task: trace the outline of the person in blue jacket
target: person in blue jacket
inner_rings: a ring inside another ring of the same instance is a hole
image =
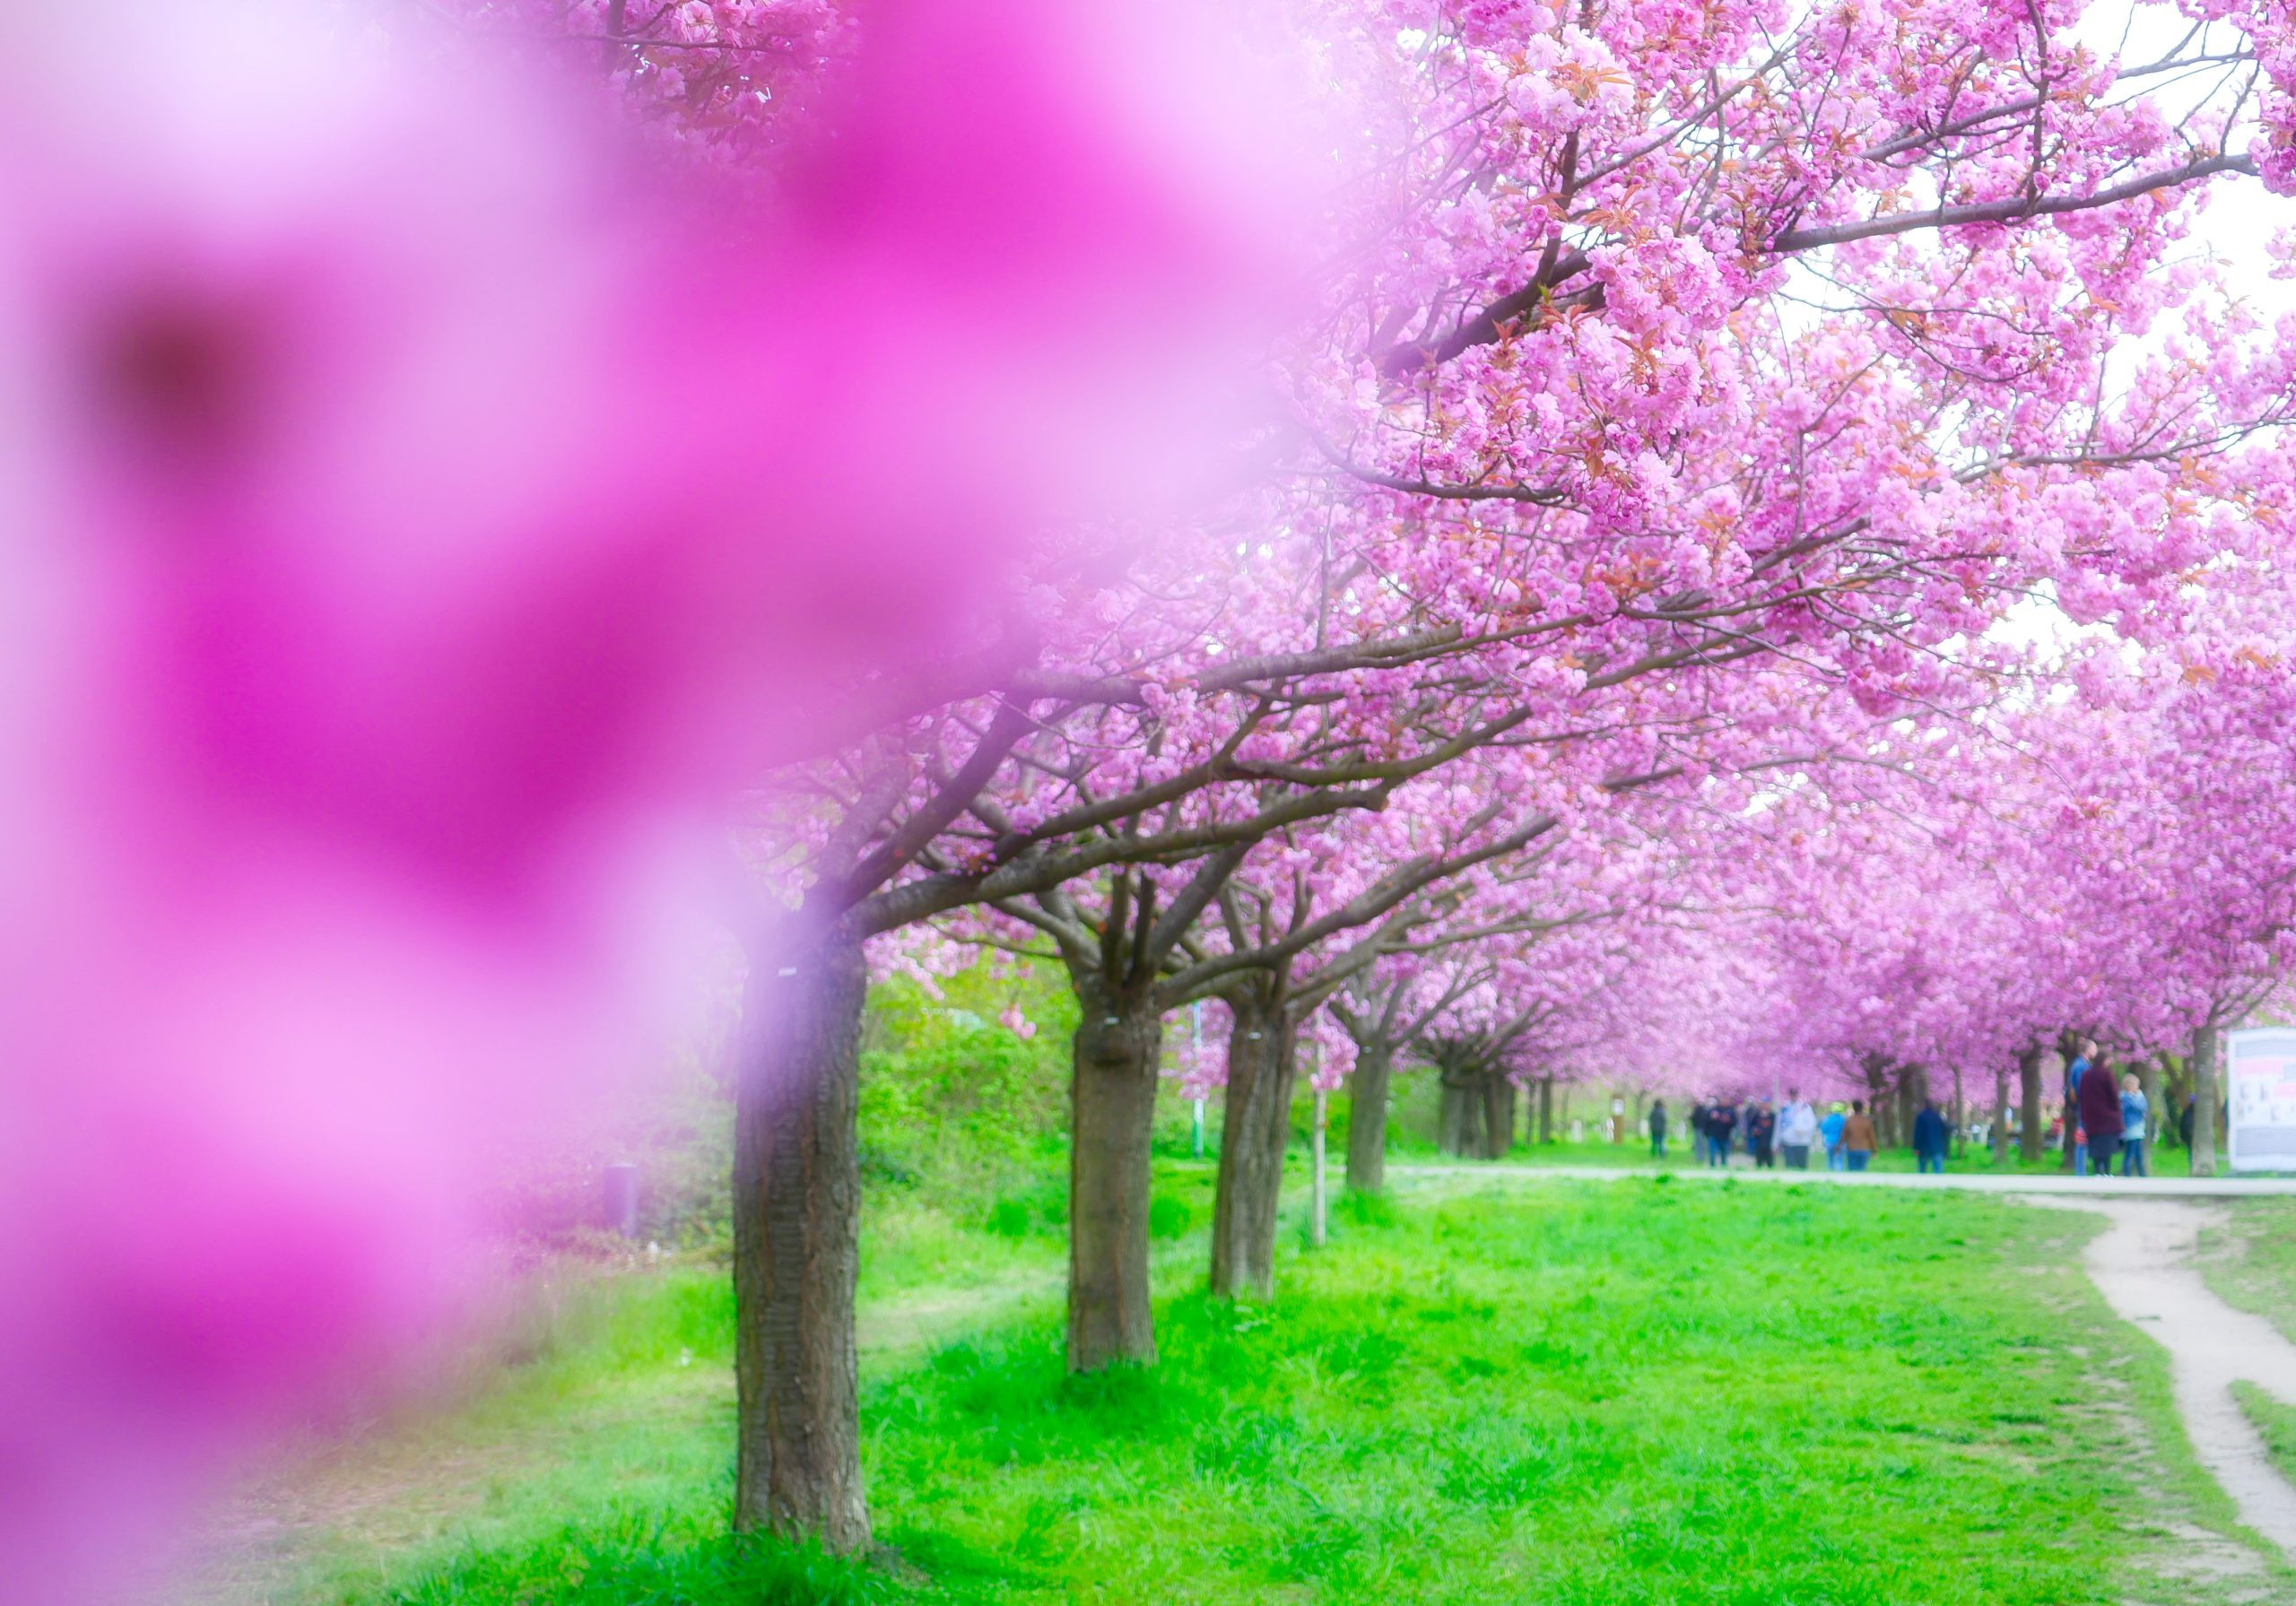
[[[2091,1060],[2085,1041],[2074,1045],[2074,1055],[2066,1064],[2065,1072],[2065,1142],[2073,1146],[2075,1175],[2086,1176],[2089,1173],[2090,1159],[2085,1130],[2079,1119],[2078,1094],[2081,1081],[2090,1066]]]
[[[2149,1131],[2149,1103],[2135,1073],[2122,1076],[2120,1101],[2123,1124],[2120,1176],[2149,1176],[2146,1151]]]
[[[1828,1169],[1834,1171],[1844,1171],[1847,1166],[1846,1156],[1842,1148],[1842,1136],[1847,1116],[1841,1106],[1835,1102],[1820,1124],[1820,1130],[1827,1158]]]
[[[1948,1125],[1934,1100],[1927,1100],[1915,1118],[1913,1134],[1918,1170],[1923,1173],[1944,1173],[1950,1135]]]

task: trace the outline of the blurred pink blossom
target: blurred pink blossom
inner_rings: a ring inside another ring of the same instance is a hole
[[[723,788],[937,686],[952,656],[990,640],[1009,566],[1052,521],[1101,517],[1171,490],[1237,419],[1283,211],[1255,198],[1264,170],[1225,155],[1233,85],[1202,93],[1208,14],[986,0],[873,13],[868,49],[769,203],[702,173],[668,181],[561,85],[463,48],[258,0],[191,8],[5,6],[12,50],[0,64],[0,504],[11,537],[0,600],[0,1570],[12,1598],[66,1602],[107,1590],[133,1550],[115,1540],[170,1511],[215,1455],[432,1320],[450,1293],[468,1190],[504,1134],[592,1096],[654,1041]]]

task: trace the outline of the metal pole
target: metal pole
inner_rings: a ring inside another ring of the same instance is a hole
[[[1191,1142],[1192,1157],[1200,1161],[1205,1156],[1205,1098],[1199,1094],[1193,1101]],[[1190,1008],[1190,1020],[1192,1063],[1200,1061],[1202,1034],[1201,1026],[1203,1001],[1199,999],[1192,1003]]]
[[[1311,1137],[1313,1164],[1311,1243],[1319,1247],[1326,1243],[1327,1197],[1326,1154],[1326,1091],[1318,1086],[1314,1092],[1314,1115]]]

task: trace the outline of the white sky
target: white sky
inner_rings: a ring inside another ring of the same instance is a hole
[[[2296,311],[2296,281],[2272,278],[2267,246],[2274,232],[2296,225],[2296,197],[2274,195],[2257,180],[2218,181],[2213,199],[2196,220],[2193,245],[2212,254],[2222,263],[2228,289],[2254,303],[2266,318]],[[2183,40],[2193,25],[2173,4],[2156,0],[2108,0],[2088,11],[2075,34],[2102,54],[2118,54],[2123,65],[2141,65],[2163,58]],[[1987,634],[1997,640],[2025,647],[2063,646],[2082,633],[2052,602],[2031,599],[2015,603]],[[2216,76],[2205,75],[2190,80],[2191,91],[2179,108],[2173,89],[2161,91],[2164,103],[2181,110],[2219,85]],[[2234,30],[2221,25],[2203,39],[2208,53],[2231,49],[2238,41]]]
[[[2296,282],[2269,277],[2266,244],[2275,231],[2296,224],[2296,198],[2272,195],[2253,180],[2220,186],[2213,202],[2199,216],[2194,237],[2226,264],[2228,285],[2256,301],[2267,316],[2296,310]],[[2174,5],[2159,0],[2106,0],[2086,13],[2075,35],[2104,55],[2118,52],[2124,66],[2142,65],[2165,57],[2194,26]],[[2181,107],[2173,83],[2155,91],[2172,109],[2187,108],[2219,82],[2213,74],[2190,79]],[[2210,54],[2231,49],[2240,41],[2235,30],[2220,24],[2203,38]]]

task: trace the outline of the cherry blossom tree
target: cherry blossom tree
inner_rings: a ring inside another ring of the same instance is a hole
[[[565,109],[538,78],[465,63],[403,16],[314,43],[281,9],[245,9],[245,25],[70,27],[21,7],[5,112],[13,151],[73,154],[68,169],[5,163],[7,385],[34,625],[0,721],[24,929],[17,1062],[86,1068],[75,1086],[135,1093],[104,1067],[214,1059],[151,1153],[228,1151],[309,1056],[313,997],[369,1052],[329,1084],[379,1098],[405,1062],[527,1086],[592,1040],[588,1002],[634,994],[634,937],[699,815],[772,765],[777,794],[749,836],[766,907],[742,916],[750,957],[739,1196],[743,1521],[818,1532],[843,1548],[866,1537],[854,1451],[851,1059],[868,937],[963,911],[1067,922],[1089,1010],[1079,1071],[1079,1128],[1123,1147],[1152,1097],[1156,1019],[1190,965],[1288,987],[1363,892],[1289,920],[1273,857],[1484,754],[1554,755],[1551,780],[1574,796],[1639,777],[1746,775],[1815,704],[1901,714],[1951,697],[1952,649],[2045,584],[2072,616],[2148,639],[2175,616],[2189,576],[2269,557],[2288,353],[2187,245],[2207,197],[2294,179],[2287,20],[2274,8],[2192,1],[2204,28],[2155,59],[2119,60],[2083,41],[2083,7],[1754,4],[1313,7],[1318,79],[1378,149],[1276,192],[1247,92],[1161,93],[1219,34],[1166,8],[481,4],[460,8],[470,41],[531,40],[649,136],[644,159]],[[2206,995],[2116,1017],[2118,972],[2031,1004],[2158,1045],[2179,1025],[2211,1040],[2278,951],[2268,908],[2182,933],[2208,959]],[[277,1338],[282,1376],[387,1325],[404,1260],[329,1258],[374,1272],[299,1330],[275,1315],[262,1254],[223,1266],[226,1298]],[[204,1243],[245,1243],[312,1181],[268,1150],[236,1168],[278,1187],[185,1211]],[[77,1007],[100,974],[144,994],[149,1036],[91,1049]],[[7,1352],[92,1355],[75,1326],[109,1307],[41,1299]],[[142,1298],[176,1312],[216,1303],[151,1269],[201,1257],[121,1253]],[[1539,818],[1538,766],[1465,851],[1528,831]],[[1960,1046],[1942,1001],[1886,1053],[1919,1064]],[[93,1437],[57,1389],[21,1461]],[[337,1240],[387,1250],[371,1193],[344,1202]],[[1271,273],[1265,234],[1329,248],[1317,273]],[[259,918],[218,932],[215,889],[263,888]],[[1350,869],[1402,912],[1413,860]],[[56,1112],[63,1130],[117,1135],[106,1098]],[[2276,661],[2195,659],[2229,694]],[[1938,972],[1874,967],[1875,985],[1947,995]],[[28,1239],[24,1287],[78,1288]],[[2093,838],[2134,853],[2133,794]],[[22,1521],[27,1555],[74,1530],[36,1511]],[[269,1400],[268,1378],[217,1377],[233,1402]],[[1108,1264],[1132,1252],[1130,1217],[1111,1216]]]
[[[2199,36],[2160,60],[2116,64],[2074,37],[2075,12],[1936,6],[1909,19],[1852,8],[1781,22],[1744,7],[1656,17],[1644,6],[1447,13],[1331,9],[1332,64],[1387,121],[1389,160],[1338,193],[1336,230],[1361,242],[1277,356],[1281,417],[1250,438],[1265,475],[1222,515],[1165,532],[1122,579],[1040,581],[1010,673],[901,779],[857,764],[816,794],[821,838],[875,879],[801,871],[789,881],[843,943],[968,908],[1066,927],[1084,1011],[1077,1048],[1079,1155],[1125,1152],[1102,1129],[1144,1130],[1169,965],[1260,844],[1358,809],[1480,751],[1646,734],[1639,770],[1735,763],[1727,741],[1759,747],[1830,688],[1876,712],[1909,709],[1948,694],[1952,643],[1981,634],[2026,588],[2044,584],[2083,618],[2144,605],[2197,563],[2254,541],[2242,468],[2288,406],[2287,354],[2205,267],[2175,256],[2213,185],[2283,179],[2277,100],[2257,119],[2245,91],[2274,70],[2269,27]],[[816,1087],[841,1068],[766,1056],[765,1083]],[[2190,117],[2153,91],[2213,74]]]
[[[1054,28],[1019,4],[891,10],[821,98],[812,138],[774,136],[775,184],[720,163],[670,163],[594,116],[598,61],[658,22],[612,5],[578,82],[498,51],[490,28],[442,33],[435,8],[232,3],[163,14],[11,7],[0,163],[0,502],[9,512],[7,690],[0,694],[0,880],[10,890],[5,1103],[42,1152],[10,1172],[0,1249],[0,1372],[15,1401],[0,1442],[33,1497],[0,1516],[0,1570],[33,1598],[67,1602],[105,1593],[130,1554],[120,1531],[159,1517],[222,1452],[440,1314],[467,1195],[494,1140],[641,1062],[662,1024],[661,970],[696,898],[726,796],[765,767],[838,748],[980,682],[963,674],[1033,531],[1151,510],[1235,417],[1233,378],[1289,242],[1250,162],[1195,142],[1254,126],[1268,99],[1170,74],[1169,6]],[[767,1356],[769,1412],[836,1375]],[[691,99],[652,89],[651,128]]]

